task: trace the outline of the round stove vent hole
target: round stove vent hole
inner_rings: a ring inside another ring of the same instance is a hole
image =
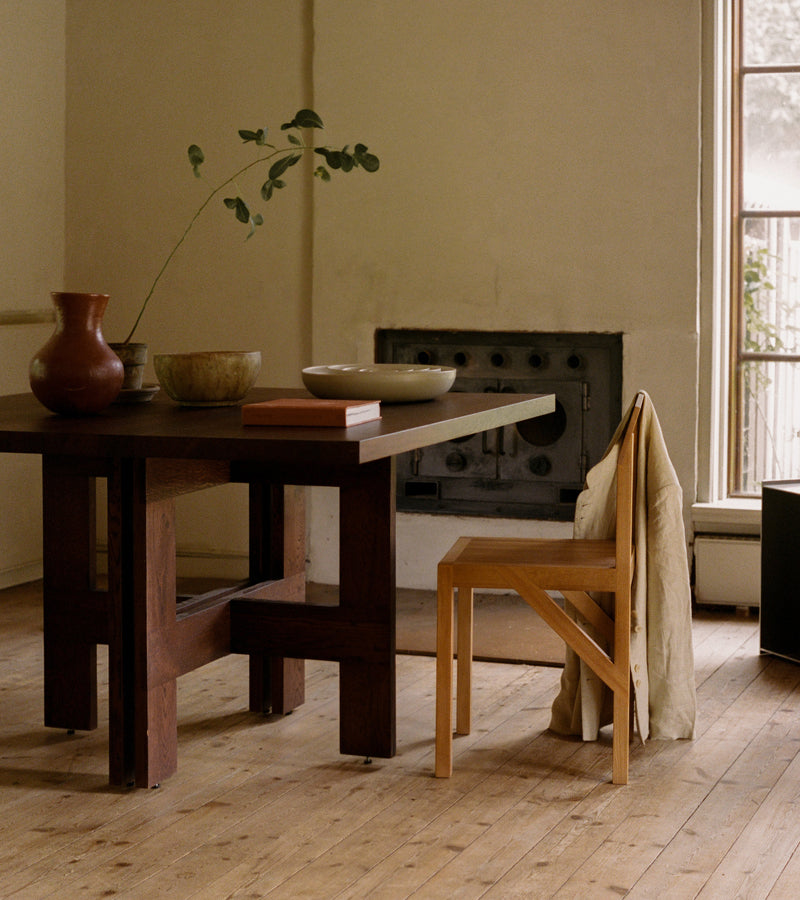
[[[556,442],[566,432],[567,418],[564,408],[558,400],[556,400],[556,407],[553,413],[523,421],[517,424],[517,431],[526,442],[535,446],[548,446]]]

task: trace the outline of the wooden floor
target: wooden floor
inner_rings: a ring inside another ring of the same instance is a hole
[[[610,736],[590,745],[556,738],[545,731],[560,669],[489,663],[476,663],[475,733],[456,740],[455,774],[450,780],[433,779],[434,662],[425,656],[398,657],[398,755],[370,763],[338,755],[336,665],[309,661],[307,703],[288,718],[259,718],[247,713],[246,660],[231,656],[179,680],[179,772],[158,789],[124,791],[106,785],[106,728],[73,736],[41,726],[41,620],[36,587],[0,592],[0,897],[5,898],[281,898],[578,898],[793,898],[800,897],[800,665],[759,655],[757,620],[729,611],[700,612],[694,617],[699,711],[696,741],[651,743],[632,749],[630,785],[610,786]]]

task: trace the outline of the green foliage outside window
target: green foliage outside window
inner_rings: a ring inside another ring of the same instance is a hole
[[[769,281],[768,259],[769,255],[767,248],[754,249],[749,248],[743,268],[743,301],[745,326],[743,337],[743,347],[744,351],[763,352],[775,352],[786,348],[776,325],[765,316],[763,306],[759,301],[761,291],[775,291],[775,285]]]

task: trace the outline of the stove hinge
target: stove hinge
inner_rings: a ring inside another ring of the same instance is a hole
[[[582,483],[586,483],[585,482],[589,467],[589,459],[588,455],[585,451],[581,453],[580,460],[580,479]]]
[[[585,483],[586,476],[589,468],[589,455],[586,446],[586,432],[585,421],[582,416],[581,431],[580,477],[582,483]],[[590,388],[589,383],[585,381],[581,383],[582,405],[582,411],[585,415],[590,409],[591,405]]]

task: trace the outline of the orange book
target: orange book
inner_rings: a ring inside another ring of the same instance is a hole
[[[281,398],[267,401],[246,404],[242,405],[242,424],[247,425],[331,426],[336,427],[346,427],[380,419],[380,401],[368,401],[344,399],[302,398]]]

